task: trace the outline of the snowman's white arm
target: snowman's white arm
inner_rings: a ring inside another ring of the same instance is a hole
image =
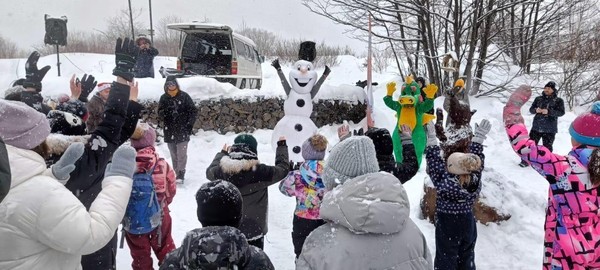
[[[287,96],[289,94],[291,90],[291,86],[290,86],[281,69],[277,69],[277,73],[280,79],[282,85]]]

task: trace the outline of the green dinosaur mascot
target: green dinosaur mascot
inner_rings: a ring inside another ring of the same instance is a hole
[[[421,90],[418,84],[414,81],[412,76],[407,76],[400,96],[398,101],[394,101],[392,96],[396,89],[396,82],[391,82],[387,84],[387,95],[383,98],[386,105],[397,113],[397,124],[392,136],[394,148],[394,152],[397,164],[403,162],[402,149],[402,144],[398,132],[398,128],[404,124],[408,125],[413,130],[412,139],[415,148],[418,164],[420,165],[426,144],[426,134],[423,125],[435,117],[430,114],[425,113],[432,109],[434,104],[433,99],[438,88],[435,84],[431,84],[423,89],[426,95],[424,101],[421,95]]]

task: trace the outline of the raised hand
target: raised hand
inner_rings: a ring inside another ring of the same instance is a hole
[[[77,79],[75,74],[73,74],[70,80],[70,84],[71,98],[76,99],[77,99],[81,96],[82,90],[81,84],[78,79]]]
[[[111,176],[123,176],[131,179],[136,169],[136,161],[135,159],[137,154],[134,148],[130,146],[126,145],[122,145],[114,152],[111,163],[107,165],[105,172],[105,178]]]
[[[51,169],[52,173],[56,179],[65,181],[69,179],[71,172],[75,170],[75,162],[83,155],[84,149],[84,144],[80,142],[74,143],[69,146],[62,156],[59,161],[52,165]]]
[[[23,83],[23,88],[33,88],[37,91],[40,92],[42,88],[42,84],[41,82],[51,67],[49,65],[42,68],[43,69],[38,69],[37,65],[40,55],[37,51],[33,51],[35,52],[31,53],[25,65],[26,77]]]
[[[94,76],[86,74],[84,74],[80,83],[81,93],[80,97],[79,95],[79,99],[83,102],[87,102],[87,98],[92,91],[96,87],[97,83]]]
[[[432,122],[428,122],[426,125],[427,138],[427,142],[426,145],[429,146],[433,146],[438,144],[438,141],[436,135],[436,128],[435,128],[433,123]]]
[[[328,67],[326,64],[325,69],[323,73],[323,77],[324,75],[325,77],[329,75],[331,71],[329,67]]]
[[[392,82],[390,82],[386,85],[387,91],[387,96],[392,96],[393,94],[396,90],[396,84],[393,80]]]
[[[271,65],[277,70],[281,70],[281,66],[278,60],[279,59],[276,59],[272,61]]]
[[[404,124],[399,127],[400,136],[402,144],[408,144],[412,143],[412,131],[410,127],[408,125]]]
[[[116,76],[120,77],[129,82],[133,81],[134,74],[133,70],[136,62],[136,59],[139,53],[139,47],[136,46],[134,41],[127,38],[124,39],[118,38],[116,42],[115,53],[115,61],[116,65],[114,69],[112,74]]]
[[[436,111],[436,122],[434,126],[435,131],[438,138],[443,142],[445,142],[447,139],[444,128],[443,119],[443,111],[441,108],[437,108]]]
[[[472,142],[482,144],[485,139],[486,139],[486,135],[488,134],[491,129],[491,124],[487,119],[483,119],[478,125],[476,122],[474,132],[475,134],[472,140]]]
[[[427,98],[432,99],[435,97],[435,93],[439,90],[438,89],[437,85],[433,84],[429,84],[428,86],[423,89],[423,90],[425,93]]]
[[[340,141],[341,141],[351,136],[349,129],[349,125],[345,124],[344,124],[337,129],[338,133],[338,137]]]
[[[524,123],[524,120],[521,113],[521,107],[528,101],[531,96],[531,87],[525,85],[521,85],[512,93],[503,109],[503,116],[504,124],[508,126],[509,125]]]
[[[133,81],[128,83],[129,87],[130,85],[130,93],[129,100],[133,101],[137,101],[137,100],[139,93],[139,83],[137,81]]]

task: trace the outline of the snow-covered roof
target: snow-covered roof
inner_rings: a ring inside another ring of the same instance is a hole
[[[234,32],[233,34],[234,38],[236,38],[248,44],[254,46],[252,47],[256,47],[256,45],[254,41],[247,37]]]

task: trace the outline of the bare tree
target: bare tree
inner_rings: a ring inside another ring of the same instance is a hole
[[[26,53],[17,46],[17,44],[10,40],[0,35],[0,58],[14,58],[25,57]]]
[[[167,26],[170,24],[183,22],[182,18],[176,15],[170,15],[160,19],[157,24],[155,28],[156,34],[154,47],[156,47],[161,55],[170,56],[177,56],[179,49],[181,34],[179,31],[170,29],[169,30]]]

